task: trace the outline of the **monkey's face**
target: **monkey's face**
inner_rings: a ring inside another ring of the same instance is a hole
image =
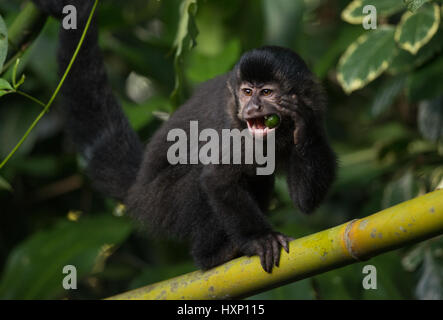
[[[266,83],[258,84],[256,83],[242,82],[239,88],[238,95],[240,109],[238,115],[241,120],[247,123],[247,127],[252,135],[258,137],[264,137],[270,132],[276,130],[279,125],[282,115],[279,110],[278,103],[281,98],[281,92],[278,85],[275,83]]]

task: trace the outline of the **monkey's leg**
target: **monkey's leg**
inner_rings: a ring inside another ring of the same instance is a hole
[[[146,223],[154,231],[162,230],[180,237],[190,237],[192,245],[191,253],[197,266],[204,269],[210,268],[223,263],[239,256],[239,251],[228,238],[219,223],[213,216],[212,210],[207,201],[207,197],[202,192],[199,186],[197,168],[174,166],[160,172],[155,178],[148,167],[130,191],[126,202],[130,213]]]
[[[249,256],[256,255],[260,257],[261,263],[265,271],[271,272],[273,265],[278,266],[280,257],[280,251],[283,246],[287,252],[289,249],[288,242],[292,239],[274,231],[265,219],[264,215],[252,193],[250,187],[239,166],[227,166],[219,165],[217,166],[206,166],[203,170],[201,181],[202,187],[206,194],[215,217],[218,222],[223,228],[228,237],[236,247],[240,248],[241,253]]]
[[[238,257],[242,254],[240,251],[228,237],[223,230],[219,229],[218,222],[211,216],[204,224],[200,225],[192,237],[192,246],[191,253],[198,267],[199,267],[205,270],[216,266]]]
[[[149,168],[142,168],[136,181],[129,191],[125,202],[131,215],[140,220],[155,231],[161,231],[172,234],[181,238],[185,237],[192,236],[203,223],[200,221],[205,221],[210,213],[210,208],[205,197],[200,189],[198,182],[198,168],[190,166],[170,166],[155,175],[151,172],[148,163],[143,164]]]

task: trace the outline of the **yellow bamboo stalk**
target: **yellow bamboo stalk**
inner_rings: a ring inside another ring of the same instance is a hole
[[[117,295],[108,299],[225,299],[242,298],[276,287],[355,262],[369,258],[379,254],[407,244],[424,240],[443,233],[443,189],[432,192],[384,210],[362,219],[353,220],[342,225],[295,240],[290,243],[290,253],[288,254],[282,250],[282,254],[279,268],[274,268],[272,274],[264,272],[257,257],[242,257],[205,272],[197,271]]]

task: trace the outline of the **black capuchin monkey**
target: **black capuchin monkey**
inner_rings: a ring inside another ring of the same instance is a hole
[[[215,164],[170,164],[167,159],[167,152],[172,143],[167,141],[167,134],[171,129],[180,128],[189,133],[190,121],[197,120],[199,128],[213,128],[219,133],[224,129],[249,129],[252,135],[264,135],[271,129],[266,127],[265,117],[275,113],[281,120],[275,131],[277,169],[286,173],[290,196],[295,205],[304,213],[311,213],[324,198],[335,177],[336,158],[327,140],[324,125],[325,95],[301,58],[291,50],[274,46],[266,46],[246,52],[230,72],[203,83],[188,101],[177,110],[152,137],[145,148],[131,127],[109,85],[97,39],[97,26],[94,19],[77,58],[62,88],[62,94],[68,133],[88,162],[88,174],[99,191],[124,203],[132,215],[153,228],[191,241],[191,253],[197,266],[206,270],[242,255],[258,255],[265,272],[271,272],[274,265],[278,266],[282,247],[289,252],[290,237],[274,231],[265,218],[274,184],[274,175],[256,175],[255,165]],[[79,40],[93,2],[85,0],[33,0],[43,11],[60,19],[64,5],[73,4],[78,10],[78,30],[61,30],[58,57],[60,71],[65,70]]]

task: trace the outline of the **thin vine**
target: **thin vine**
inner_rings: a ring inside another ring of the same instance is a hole
[[[17,60],[13,73],[13,78],[12,80],[14,88],[11,91],[11,93],[16,93],[21,95],[44,107],[43,109],[33,122],[19,141],[16,145],[3,161],[0,164],[0,170],[5,165],[23,143],[31,132],[41,119],[49,110],[53,102],[57,96],[67,76],[68,75],[82,45],[85,37],[88,30],[97,5],[99,0],[95,0],[94,4],[89,15],[87,22],[75,51],[58,85],[55,90],[50,99],[46,104],[39,100],[17,89],[20,84],[24,82],[24,76],[17,83],[15,78],[16,70],[19,60]]]

